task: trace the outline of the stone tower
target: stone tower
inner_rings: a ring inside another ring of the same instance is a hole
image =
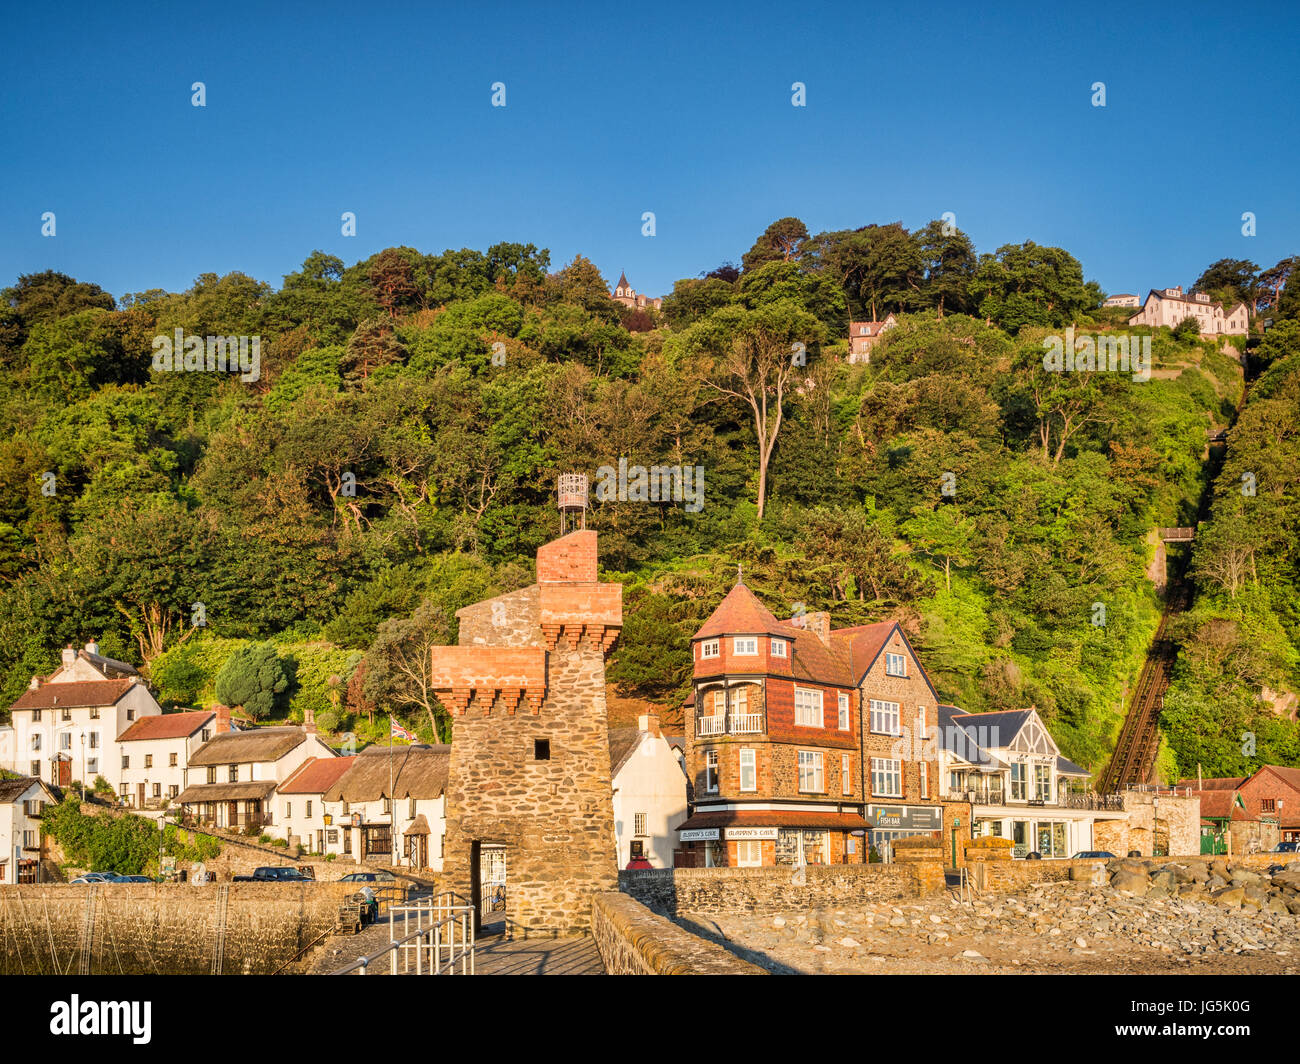
[[[459,646],[432,648],[433,686],[455,717],[449,777],[443,878],[449,887],[477,900],[481,847],[505,846],[508,926],[523,935],[588,929],[592,891],[618,889],[605,690],[605,657],[621,629],[621,584],[597,581],[597,533],[580,529],[543,545],[537,554],[537,584],[459,610]]]

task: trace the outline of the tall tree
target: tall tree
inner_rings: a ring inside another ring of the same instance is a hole
[[[794,217],[786,217],[771,223],[742,258],[743,269],[747,271],[771,262],[795,262],[799,260],[809,237],[807,229],[802,221]]]

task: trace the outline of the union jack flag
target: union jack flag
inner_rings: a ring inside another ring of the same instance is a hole
[[[416,737],[398,724],[390,716],[390,737],[403,739],[409,742],[416,742]]]

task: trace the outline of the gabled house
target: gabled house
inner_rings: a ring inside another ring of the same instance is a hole
[[[37,777],[20,777],[0,780],[0,885],[39,882],[43,843],[41,815],[46,804],[55,804],[56,798],[50,788]]]
[[[337,834],[337,827],[326,823],[325,795],[351,768],[357,758],[353,756],[309,758],[277,787],[271,802],[271,816],[267,825],[268,833],[287,842],[291,851],[300,844],[308,853],[326,854],[327,831]]]
[[[248,731],[229,731],[229,709],[218,707],[214,736],[193,751],[185,777],[185,787],[176,798],[186,820],[229,830],[255,833],[267,826],[272,813],[270,801],[275,789],[309,758],[332,758],[338,756],[314,731],[292,726],[260,728]]]
[[[849,657],[820,630],[779,621],[740,580],[692,638],[693,692],[686,708],[687,772],[693,788],[694,812],[679,828],[676,864],[707,866],[758,866],[862,862],[865,857],[859,706]]]
[[[869,842],[879,860],[892,861],[892,843],[900,838],[923,835],[939,837],[950,815],[942,800],[939,780],[940,768],[935,740],[939,699],[929,677],[900,625],[894,621],[830,630],[828,613],[806,614],[802,623],[816,630],[825,631],[846,662],[856,690],[866,819],[872,823]]]
[[[895,315],[891,313],[881,321],[851,321],[849,328],[849,363],[869,363],[871,349],[878,342],[882,335],[897,324]]]
[[[175,801],[185,786],[187,769],[196,750],[213,737],[216,714],[208,709],[148,716],[138,719],[116,738],[120,753],[120,777],[119,794],[125,804],[137,809],[161,807],[162,803]]]
[[[619,868],[626,868],[632,859],[644,858],[655,868],[673,867],[673,855],[677,842],[677,828],[687,819],[687,783],[686,772],[677,752],[660,730],[658,718],[655,714],[641,714],[636,727],[609,728],[608,735],[610,750],[614,819]]]
[[[0,734],[0,765],[19,774],[36,776],[61,789],[78,780],[90,788],[100,775],[118,792],[121,784],[121,755],[117,737],[137,720],[163,712],[134,666],[99,655],[97,643],[89,642],[83,650],[64,649],[60,668],[48,677],[33,677],[27,690],[11,706],[11,726]]]
[[[1202,798],[1202,822],[1208,833],[1216,834],[1225,847],[1230,833],[1233,854],[1240,854],[1270,849],[1280,841],[1300,841],[1300,768],[1264,764],[1249,777],[1182,780],[1180,785],[1199,788]],[[1226,814],[1224,801],[1215,794],[1231,792],[1235,797]]]
[[[1228,310],[1205,293],[1184,293],[1180,286],[1158,290],[1151,289],[1141,309],[1127,320],[1129,325],[1144,325],[1154,327],[1175,327],[1187,318],[1195,319],[1202,337],[1213,337],[1219,335],[1247,335],[1249,328],[1249,316],[1245,304],[1240,302]]]
[[[442,870],[446,829],[446,797],[451,749],[449,745],[413,746],[371,746],[360,752],[345,773],[323,793],[325,852],[349,856],[357,862],[371,860],[386,864],[402,864],[412,869]]]
[[[971,805],[972,837],[989,836],[1011,839],[1015,858],[1035,853],[1044,858],[1070,857],[1075,852],[1104,848],[1094,844],[1094,824],[1099,820],[1126,820],[1125,804],[1122,795],[1098,796],[1085,788],[1091,772],[1064,757],[1035,709],[974,714],[946,705],[940,707],[939,736],[943,794],[951,800],[963,800]]]

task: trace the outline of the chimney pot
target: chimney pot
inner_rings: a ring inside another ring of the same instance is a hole
[[[72,665],[76,660],[77,656],[72,644],[68,644],[62,652],[62,663],[66,666]]]
[[[658,714],[648,713],[639,715],[638,720],[638,726],[640,731],[647,731],[658,738],[660,734]]]
[[[33,675],[30,680],[29,689],[34,690],[39,689],[39,678],[35,675]]]
[[[88,653],[97,655],[99,651],[98,643],[93,640],[85,644],[85,649]]]

